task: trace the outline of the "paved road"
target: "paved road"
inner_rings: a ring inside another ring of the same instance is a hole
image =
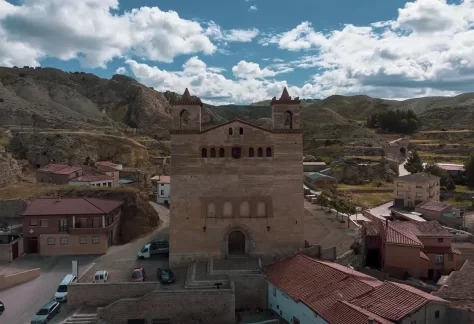
[[[5,304],[6,310],[0,317],[0,323],[23,324],[30,323],[31,319],[41,306],[52,300],[59,283],[64,277],[72,271],[72,260],[78,260],[80,274],[87,270],[91,263],[97,256],[57,256],[59,257],[37,258],[34,260],[41,269],[41,273],[40,277],[21,285],[16,286],[4,291],[0,292],[0,300]],[[63,304],[61,312],[51,323],[59,323],[61,319],[65,319],[67,312],[67,305]],[[19,258],[18,264],[25,263],[31,263],[27,256]]]
[[[405,163],[408,161],[406,160],[401,164],[399,166],[399,176],[403,176],[408,175],[411,173],[409,172],[405,169]]]
[[[8,265],[8,267],[21,267],[26,268],[41,267],[41,273],[40,277],[29,282],[16,286],[4,291],[0,292],[0,300],[5,304],[6,310],[0,317],[0,323],[11,324],[25,324],[29,323],[34,315],[40,307],[52,299],[60,281],[64,278],[65,275],[71,273],[72,267],[72,260],[78,260],[79,268],[79,275],[81,275],[89,269],[93,263],[104,261],[110,261],[136,258],[136,253],[144,244],[153,239],[168,239],[169,235],[169,209],[155,203],[150,204],[159,212],[161,221],[161,226],[151,233],[141,238],[127,244],[123,245],[112,246],[106,255],[98,256],[66,256],[50,257],[28,256],[21,257],[14,262]],[[51,324],[59,323],[67,317],[69,314],[66,303],[61,305],[61,313],[57,315]]]

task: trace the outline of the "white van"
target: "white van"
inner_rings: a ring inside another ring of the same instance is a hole
[[[154,240],[149,243],[145,244],[145,246],[137,253],[137,257],[140,259],[147,259],[151,257],[151,255],[159,254],[163,254],[164,255],[169,254],[169,242],[166,240]]]
[[[108,272],[105,270],[97,270],[94,276],[93,282],[96,283],[106,283],[108,280]]]
[[[59,285],[54,297],[54,300],[58,302],[63,302],[67,301],[67,295],[68,285],[72,283],[77,279],[74,275],[68,273]]]

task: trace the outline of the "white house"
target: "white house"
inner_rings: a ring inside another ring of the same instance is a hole
[[[298,254],[290,258],[273,264],[267,267],[268,294],[268,307],[291,324],[364,324],[368,323],[379,324],[391,324],[395,323],[408,324],[420,323],[445,324],[447,319],[448,301],[403,284],[392,282],[381,282],[375,278],[335,263],[314,259],[303,254]]]
[[[114,185],[114,178],[110,176],[104,174],[100,174],[98,175],[87,175],[78,177],[70,180],[69,183],[71,185],[82,185],[94,187],[113,187]]]
[[[157,182],[157,203],[162,204],[169,204],[170,202],[170,176],[160,176],[159,180]]]

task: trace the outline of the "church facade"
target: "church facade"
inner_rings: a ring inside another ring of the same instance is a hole
[[[201,130],[201,101],[191,97],[187,88],[181,99],[173,104],[172,112],[173,122],[171,133],[171,171],[172,187],[170,221],[170,266],[183,266],[195,261],[221,258],[249,256],[254,257],[276,257],[290,254],[304,247],[304,218],[302,172],[302,131],[298,98],[292,99],[285,88],[280,99],[272,98],[272,129],[268,129],[240,120],[234,120],[205,130]]]

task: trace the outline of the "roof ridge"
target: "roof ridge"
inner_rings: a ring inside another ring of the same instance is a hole
[[[96,205],[90,201],[89,201],[88,197],[81,197],[93,206],[95,207],[104,213],[108,213],[106,212]]]
[[[225,122],[211,127],[203,130],[199,133],[202,133],[219,128],[219,127],[227,125],[233,122],[240,122],[249,126],[250,126],[266,131],[271,133],[273,131],[270,129],[268,129],[255,124],[238,118],[236,118]]]
[[[410,233],[416,237],[418,241],[419,242],[417,242],[410,237],[405,234],[399,230],[393,227],[394,226],[389,226],[391,225],[390,222],[388,227],[399,234],[416,243],[424,247],[424,245],[422,243],[414,233],[410,231]]]

